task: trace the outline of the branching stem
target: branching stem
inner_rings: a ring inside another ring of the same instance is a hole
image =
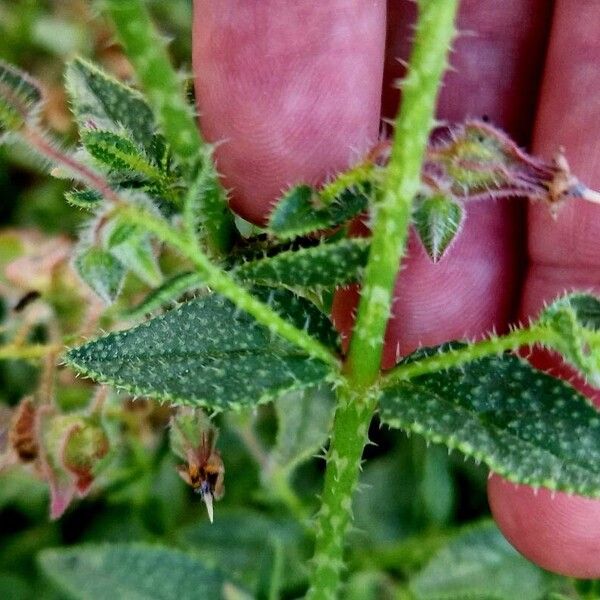
[[[411,215],[412,200],[420,188],[422,164],[434,115],[437,93],[446,63],[448,50],[454,34],[454,20],[459,0],[420,0],[418,24],[407,77],[404,81],[402,105],[396,121],[394,141],[379,203],[375,207],[376,214],[369,260],[366,268],[361,299],[345,372],[348,383],[340,391],[328,456],[322,506],[318,516],[314,571],[308,598],[312,600],[331,600],[337,596],[343,565],[344,537],[351,519],[352,496],[357,483],[361,459],[369,425],[376,403],[369,390],[379,377],[384,335],[391,310],[395,280],[399,264],[404,252]]]

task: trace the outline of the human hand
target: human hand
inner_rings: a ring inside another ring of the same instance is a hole
[[[196,0],[194,56],[202,128],[209,141],[224,141],[217,150],[218,165],[233,193],[232,206],[248,219],[261,223],[284,186],[297,181],[316,183],[360,156],[377,140],[382,100],[385,117],[393,116],[397,102],[390,82],[402,74],[395,57],[406,58],[413,3],[402,0],[390,1],[387,50],[385,42],[386,1],[382,0],[331,0],[327,2],[266,0]],[[556,0],[554,13],[546,0],[463,0],[459,22],[461,33],[439,102],[438,117],[454,121],[484,114],[523,144],[532,135],[532,151],[548,158],[562,145],[574,173],[591,187],[600,187],[600,142],[600,106],[596,98],[600,89],[600,44],[597,39],[600,5],[594,0],[581,0],[576,7],[567,0]],[[543,304],[568,289],[600,290],[600,208],[577,200],[563,206],[555,221],[543,205],[529,205],[526,226],[522,221],[522,203],[500,201],[470,203],[465,229],[445,257],[434,266],[413,236],[399,280],[393,314],[388,329],[384,366],[419,346],[464,337],[482,337],[493,328],[504,331],[511,319],[533,317]],[[579,577],[600,577],[600,501],[516,487],[493,475],[488,488],[491,509],[504,534],[529,558],[547,569]],[[350,330],[357,290],[347,290],[336,297],[334,313],[337,324],[346,332]],[[549,357],[536,354],[534,362],[564,376],[566,371]],[[600,393],[577,380],[575,384],[600,405]],[[384,60],[386,67],[383,100],[380,89]]]

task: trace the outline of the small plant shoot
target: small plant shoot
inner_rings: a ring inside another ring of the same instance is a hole
[[[11,487],[40,498],[49,520],[91,521],[76,511],[96,503],[111,516],[94,524],[94,535],[76,533],[73,547],[60,548],[59,527],[43,520],[36,535],[46,536],[35,566],[65,597],[74,598],[403,598],[415,600],[597,598],[583,583],[559,575],[594,578],[586,572],[540,568],[517,553],[489,518],[466,526],[455,515],[488,515],[480,500],[488,472],[514,489],[575,496],[582,502],[600,501],[600,414],[589,396],[600,384],[600,287],[566,286],[534,316],[513,321],[512,326],[400,351],[393,366],[382,369],[391,326],[411,331],[412,323],[394,315],[405,294],[401,264],[422,255],[424,268],[445,270],[486,209],[528,204],[558,225],[571,210],[591,210],[600,198],[569,166],[569,150],[558,147],[550,159],[525,150],[489,119],[435,122],[439,93],[457,35],[458,0],[418,0],[412,52],[401,85],[401,102],[388,137],[323,178],[281,182],[280,193],[261,222],[243,223],[228,205],[237,192],[230,172],[210,131],[199,126],[188,86],[174,67],[150,10],[161,15],[157,2],[106,0],[96,5],[114,33],[128,78],[96,61],[75,56],[66,63],[64,87],[78,142],[68,144],[45,117],[50,98],[43,83],[8,62],[0,61],[0,141],[7,150],[28,156],[60,187],[66,210],[78,214],[77,239],[57,238],[51,243],[30,232],[0,233],[1,288],[14,290],[5,303],[0,354],[16,380],[27,371],[27,384],[16,400],[0,398],[0,511],[11,503]],[[19,550],[0,550],[0,598],[13,585],[1,562]],[[357,290],[358,300],[339,320],[340,293]],[[539,354],[561,363],[560,379],[535,362]],[[468,500],[456,491],[463,478],[475,491]],[[368,511],[358,488],[370,483]],[[195,2],[196,20],[204,20],[203,2]],[[220,11],[218,3],[205,14],[210,23]],[[196,86],[215,76],[196,72]],[[300,69],[292,78],[300,90],[304,75]],[[123,518],[122,506],[134,507],[131,518]]]

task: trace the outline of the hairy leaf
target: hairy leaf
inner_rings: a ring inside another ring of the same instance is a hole
[[[568,384],[536,370],[527,363],[513,355],[479,359],[461,367],[426,375],[391,385],[383,390],[380,400],[381,420],[391,426],[416,432],[432,442],[441,443],[485,463],[492,470],[514,482],[600,498],[600,414],[585,398]],[[436,348],[416,352],[405,360],[411,361],[436,352]]]
[[[154,137],[157,127],[152,111],[140,92],[120,82],[94,65],[80,58],[77,58],[68,65],[66,75],[67,89],[77,122],[81,130],[92,129],[100,129],[118,132],[124,128],[131,134],[132,139],[148,150],[155,144]]]
[[[93,291],[103,300],[108,304],[112,303],[118,295],[121,289],[126,272],[124,267],[112,254],[107,251],[97,247],[90,247],[82,250],[76,255],[73,263],[76,271],[84,282],[88,284]]]
[[[157,600],[178,600],[182,598],[221,598],[224,581],[222,576],[214,570],[208,568],[195,558],[178,550],[166,547],[139,544],[97,545],[43,550],[38,559],[43,570],[57,586],[72,598],[79,600],[111,600],[118,598]]]
[[[287,239],[343,224],[362,212],[368,207],[368,188],[348,189],[332,202],[328,204],[322,203],[316,190],[306,185],[299,185],[289,190],[278,203],[270,216],[268,228],[271,233],[280,238]]]
[[[286,391],[303,388],[320,382],[329,374],[329,368],[322,362],[309,358],[290,343],[270,333],[268,329],[217,294],[193,300],[170,312],[129,330],[110,334],[69,351],[66,360],[76,370],[96,380],[116,386],[136,395],[146,395],[178,404],[200,405],[215,410],[251,406],[270,400]],[[295,324],[306,327],[308,332],[330,343],[338,339],[328,319],[311,304],[289,293],[271,292],[270,305]]]
[[[285,251],[273,257],[260,259],[246,263],[234,270],[235,277],[263,285],[286,286],[294,288],[332,287],[359,281],[368,257],[369,247],[369,240],[362,238],[353,238],[331,243],[324,243],[314,247]]]
[[[551,328],[556,334],[552,339],[548,341],[548,345],[562,354],[564,358],[587,378],[591,384],[600,387],[600,299],[594,296],[576,293],[565,296],[554,302],[541,313],[539,320],[541,325]]]
[[[36,116],[43,98],[41,88],[37,82],[28,75],[12,66],[0,61],[0,134],[5,130],[17,130],[29,119]]]
[[[313,456],[326,442],[333,415],[333,399],[329,388],[317,387],[284,395],[276,401],[275,406],[278,422],[277,440],[273,455],[276,463],[289,471],[297,465]]]
[[[460,204],[442,195],[437,195],[421,199],[417,204],[413,217],[413,223],[425,250],[434,263],[441,259],[459,232],[464,218],[464,209]]]
[[[153,287],[160,285],[162,277],[151,241],[150,235],[140,227],[115,219],[105,227],[105,245],[108,251],[124,266],[130,270],[143,281]]]
[[[100,205],[102,201],[102,195],[95,190],[87,189],[82,189],[80,190],[71,190],[65,193],[65,197],[68,203],[73,206],[87,210],[92,211]]]
[[[116,172],[125,172],[131,175],[136,174],[148,180],[163,183],[163,175],[157,167],[149,162],[143,149],[123,132],[118,133],[105,130],[85,130],[80,133],[83,145],[93,158],[110,170]]]
[[[544,597],[552,583],[552,576],[527,561],[506,541],[493,523],[487,522],[470,528],[451,541],[435,555],[426,566],[411,582],[411,589],[417,600],[454,600],[458,598],[468,598],[472,600],[540,600]]]

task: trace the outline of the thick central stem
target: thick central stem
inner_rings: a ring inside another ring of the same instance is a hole
[[[363,449],[367,438],[368,427],[376,406],[376,393],[373,389],[379,375],[385,329],[390,315],[395,281],[399,263],[404,253],[412,211],[412,201],[420,189],[422,165],[434,115],[438,89],[446,64],[448,50],[454,34],[454,20],[459,0],[420,0],[418,24],[407,77],[404,81],[402,105],[397,118],[391,156],[379,203],[375,207],[375,222],[369,259],[365,272],[362,295],[349,352],[346,372],[347,384],[340,391],[328,456],[322,504],[318,518],[313,580],[307,598],[328,600],[336,597],[342,572],[344,539],[351,519],[352,496],[357,483]]]

